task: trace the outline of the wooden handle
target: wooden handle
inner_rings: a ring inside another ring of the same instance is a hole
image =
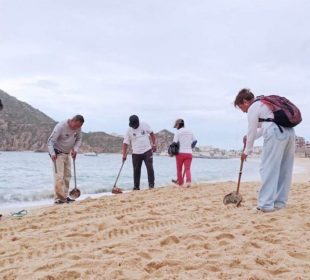
[[[237,186],[237,190],[236,193],[239,194],[240,184],[243,170],[243,166],[244,160],[241,158],[240,168],[239,173]],[[243,148],[242,153],[244,153],[246,147],[246,143],[245,142]]]
[[[75,159],[73,159],[74,173],[74,179],[75,185],[75,189],[77,189],[76,173]]]

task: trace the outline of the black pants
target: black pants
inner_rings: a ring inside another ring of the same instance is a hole
[[[149,188],[153,188],[155,183],[155,179],[153,165],[153,155],[152,150],[150,150],[142,154],[132,154],[132,159],[134,175],[134,189],[139,189],[140,187],[140,183],[141,171],[142,163],[144,160],[145,165],[146,165],[148,177]]]

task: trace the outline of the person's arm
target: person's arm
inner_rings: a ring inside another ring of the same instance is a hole
[[[197,141],[198,140],[194,140],[191,145],[191,148],[194,149],[196,147]]]
[[[145,123],[143,124],[146,131],[149,135],[151,140],[152,150],[154,152],[156,151],[157,147],[156,141],[156,137],[153,131],[149,125]]]
[[[191,148],[194,149],[197,143],[197,140],[193,134],[192,135],[192,141]]]
[[[122,158],[123,162],[126,161],[127,157],[128,149],[128,144],[124,143],[123,142],[122,151]]]
[[[52,133],[48,139],[48,143],[47,141],[48,146],[48,150],[51,157],[54,162],[57,158],[57,156],[54,149],[55,144],[61,133],[61,128],[59,124],[57,124],[54,129]]]
[[[259,120],[259,112],[258,101],[257,103],[252,105],[249,110],[248,113],[248,131],[246,139],[246,147],[244,153],[245,155],[249,155],[252,152],[255,140],[257,139],[257,135]]]
[[[73,148],[71,152],[71,155],[73,159],[75,159],[77,154],[78,150],[80,147],[82,143],[82,132],[80,131],[76,133],[78,134],[77,135],[75,143]]]
[[[179,141],[179,136],[177,132],[174,134],[173,141],[173,143],[178,143]]]
[[[128,152],[128,147],[131,141],[130,138],[130,134],[129,130],[128,130],[125,136],[123,141],[122,152],[122,158],[123,162],[126,161]]]
[[[156,137],[154,133],[152,132],[151,131],[150,136],[152,143],[152,148],[153,152],[156,152],[157,146],[156,141]]]

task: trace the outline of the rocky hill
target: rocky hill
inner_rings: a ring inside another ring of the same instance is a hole
[[[46,141],[52,130],[56,124],[56,121],[46,115],[28,104],[20,101],[1,90],[0,91],[0,98],[2,101],[4,107],[2,111],[0,111],[0,150],[5,151],[23,151],[27,150],[34,151],[47,151]],[[83,134],[83,144],[81,148],[81,152],[114,153],[121,153],[123,137],[111,135],[103,132],[91,132]],[[172,142],[173,134],[165,129],[157,133],[158,141],[158,152],[166,151],[169,144]]]
[[[4,107],[0,114],[0,150],[5,150],[9,151],[16,150],[44,150],[46,147],[46,139],[56,123],[55,121],[43,113],[27,104],[27,103],[22,102],[0,90],[0,98],[2,101]]]

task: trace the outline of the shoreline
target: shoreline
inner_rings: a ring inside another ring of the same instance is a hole
[[[19,211],[24,209],[31,212],[33,210],[42,208],[55,206],[53,203],[53,199],[47,199],[43,200],[25,202],[18,202],[8,203],[1,205],[0,212],[3,216],[9,216],[11,212]],[[293,183],[303,183],[310,182],[310,158],[297,158],[296,156],[295,160],[293,178]],[[102,192],[104,193],[88,194],[82,194],[80,198],[75,202],[80,202],[85,200],[92,199],[102,198],[108,196],[113,196],[113,194],[109,192]],[[199,182],[193,183],[193,186],[202,185],[216,184],[236,182],[237,176],[235,180],[224,179],[222,180],[212,180],[205,182]],[[253,179],[249,179],[240,183],[258,183],[260,181],[253,175]],[[166,185],[156,187],[161,188],[169,187],[170,184]],[[128,191],[124,191],[124,193],[133,192],[130,190]]]

